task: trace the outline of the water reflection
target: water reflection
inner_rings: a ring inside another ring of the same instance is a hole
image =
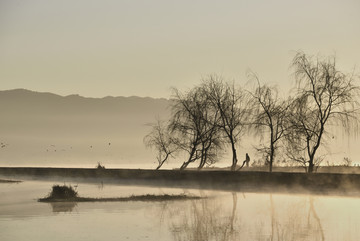
[[[72,212],[77,205],[77,203],[75,202],[53,202],[48,204],[52,207],[52,212],[56,213],[65,212]]]
[[[314,199],[311,195],[309,198],[310,207],[309,211],[308,224],[308,229],[312,229],[309,227],[312,227],[317,231],[313,232],[321,235],[319,238],[321,237],[321,240],[325,240],[324,236],[324,232],[321,223],[321,221],[316,212],[314,206]],[[313,217],[315,222],[313,225],[310,220],[312,219],[310,217],[311,213]]]
[[[102,180],[97,186],[99,190],[103,190],[104,188],[104,184]]]
[[[152,194],[186,194],[207,197],[199,200],[156,202],[98,202],[77,204],[73,202],[45,204],[35,201],[46,194],[53,183],[49,182],[25,182],[20,185],[2,185],[0,203],[0,240],[7,240],[13,236],[11,240],[91,240],[176,240],[269,240],[273,241],[290,240],[360,240],[360,233],[358,229],[360,222],[360,209],[359,198],[346,198],[327,196],[312,196],[289,194],[242,193],[238,192],[202,191],[197,190],[113,185],[79,184],[78,190],[81,195],[95,197],[107,197]],[[41,237],[38,232],[31,232],[42,227]],[[54,232],[61,234],[56,239],[52,236]]]
[[[281,209],[282,206],[275,208],[275,206],[272,194],[270,194],[270,201],[271,231],[270,240],[325,240],[324,233],[321,223],[321,220],[317,214],[314,204],[314,197],[310,196],[295,205],[291,206],[291,210],[287,210],[286,214],[280,215],[277,213],[277,209]],[[308,208],[307,215],[304,211]]]
[[[263,208],[256,205],[254,210],[250,200],[246,200],[245,194],[239,195],[239,193],[233,192],[231,198],[227,198],[227,202],[220,198],[206,198],[199,200],[191,200],[186,207],[176,205],[164,204],[161,208],[161,219],[163,223],[166,219],[170,221],[169,228],[174,240],[178,241],[189,240],[237,240],[241,239],[248,240],[321,240],[325,240],[324,230],[321,223],[321,219],[317,213],[314,205],[316,198],[309,196],[305,196],[298,200],[292,201],[288,203],[282,201],[277,203],[274,199],[272,194],[268,194],[269,196],[268,202],[262,202]]]
[[[177,218],[173,220],[170,227],[174,240],[180,241],[185,240],[238,240],[239,234],[239,226],[237,223],[236,215],[237,203],[237,193],[233,192],[232,195],[232,210],[229,212],[224,212],[223,204],[212,198],[206,198],[199,200],[192,200],[189,208],[185,210],[169,210],[169,215],[173,216],[177,214]]]

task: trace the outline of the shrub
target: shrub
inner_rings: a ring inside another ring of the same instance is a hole
[[[77,193],[70,184],[69,186],[66,185],[61,185],[63,186],[58,185],[54,185],[53,184],[51,193],[50,193],[48,198],[57,199],[64,199],[73,198],[77,197],[78,194]]]
[[[348,167],[352,165],[352,160],[350,158],[346,157],[344,157],[343,160],[343,166],[344,166]]]
[[[98,170],[102,170],[106,168],[104,167],[106,166],[102,165],[99,161],[96,167]]]

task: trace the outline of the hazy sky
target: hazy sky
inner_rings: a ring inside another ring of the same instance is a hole
[[[229,78],[245,82],[247,69],[257,72],[261,79],[288,87],[292,79],[289,64],[296,50],[302,50],[311,54],[336,54],[340,68],[350,72],[356,64],[360,69],[360,0],[303,0],[299,1],[281,0],[224,1],[198,0],[187,1],[155,0],[148,1],[100,0],[96,1],[86,0],[0,0],[0,89],[25,88],[38,91],[48,91],[64,95],[77,94],[86,96],[101,97],[109,95],[167,97],[171,86],[182,88],[190,87],[199,81],[201,77],[211,73],[217,73]]]

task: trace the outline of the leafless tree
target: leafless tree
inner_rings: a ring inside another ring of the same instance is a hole
[[[219,126],[219,123],[221,123],[221,116],[219,110],[212,107],[207,91],[202,84],[198,89],[202,98],[203,106],[206,106],[202,110],[203,131],[201,137],[201,155],[199,167],[200,168],[204,167],[204,165],[211,165],[217,162],[222,155],[223,147],[223,142],[222,137]]]
[[[203,86],[206,91],[209,101],[213,109],[216,109],[220,115],[220,121],[218,124],[220,129],[224,134],[228,142],[231,146],[232,152],[232,163],[231,170],[236,170],[236,166],[238,161],[237,156],[236,145],[240,138],[244,133],[249,123],[249,110],[248,105],[249,99],[246,93],[240,88],[236,88],[234,83],[230,84],[223,81],[222,78],[216,75],[211,75],[203,80]]]
[[[291,134],[288,139],[294,150],[293,158],[308,162],[308,172],[313,173],[315,164],[317,151],[327,133],[329,125],[341,124],[347,130],[357,126],[358,120],[358,103],[356,100],[358,96],[359,87],[354,84],[356,77],[354,74],[345,74],[337,69],[335,57],[323,58],[316,58],[307,55],[299,51],[295,56],[292,62],[292,67],[294,68],[297,87],[296,97],[291,106]]]
[[[306,152],[307,148],[306,144],[304,144],[306,141],[301,133],[298,133],[289,131],[286,135],[285,137],[286,141],[285,146],[286,150],[285,154],[288,160],[288,161],[299,164],[300,166],[304,168],[305,172],[308,172],[309,168],[309,163],[308,158]],[[313,163],[313,172],[316,172],[318,168],[324,159],[325,159],[326,155],[318,155],[314,158]]]
[[[219,113],[210,108],[207,97],[203,92],[203,88],[196,87],[185,93],[182,93],[176,89],[173,90],[171,128],[173,134],[176,138],[176,143],[179,148],[187,152],[189,156],[187,161],[184,162],[180,168],[181,170],[186,168],[190,164],[200,159],[199,168],[203,168],[205,164],[212,164],[217,161],[218,156],[217,153],[221,144],[219,140],[219,134],[216,123],[219,118]]]
[[[251,94],[253,100],[252,104],[254,113],[253,114],[254,120],[253,118],[252,128],[255,132],[261,135],[261,137],[266,136],[268,137],[268,146],[257,147],[257,150],[262,153],[266,158],[266,163],[269,167],[269,171],[272,172],[273,163],[278,145],[280,141],[284,136],[286,132],[286,126],[287,116],[289,105],[287,101],[281,100],[278,96],[278,92],[276,87],[271,87],[266,85],[262,85],[256,75],[252,74],[251,77],[256,81],[258,86]]]
[[[152,128],[150,133],[144,137],[144,142],[147,147],[154,148],[157,152],[157,156],[156,156],[158,163],[158,167],[157,165],[156,170],[160,169],[162,166],[168,159],[170,157],[178,150],[178,146],[174,143],[176,143],[174,139],[171,135],[168,126],[164,121],[158,120],[155,124],[151,124]]]

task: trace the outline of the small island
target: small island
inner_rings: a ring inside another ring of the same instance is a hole
[[[47,197],[38,199],[39,202],[112,202],[135,201],[162,201],[185,200],[191,200],[203,198],[198,196],[189,196],[184,194],[176,195],[163,194],[161,195],[153,195],[149,194],[143,195],[134,195],[127,197],[102,198],[80,197],[77,192],[72,186],[62,185],[63,186],[57,185],[53,185],[52,190]]]

